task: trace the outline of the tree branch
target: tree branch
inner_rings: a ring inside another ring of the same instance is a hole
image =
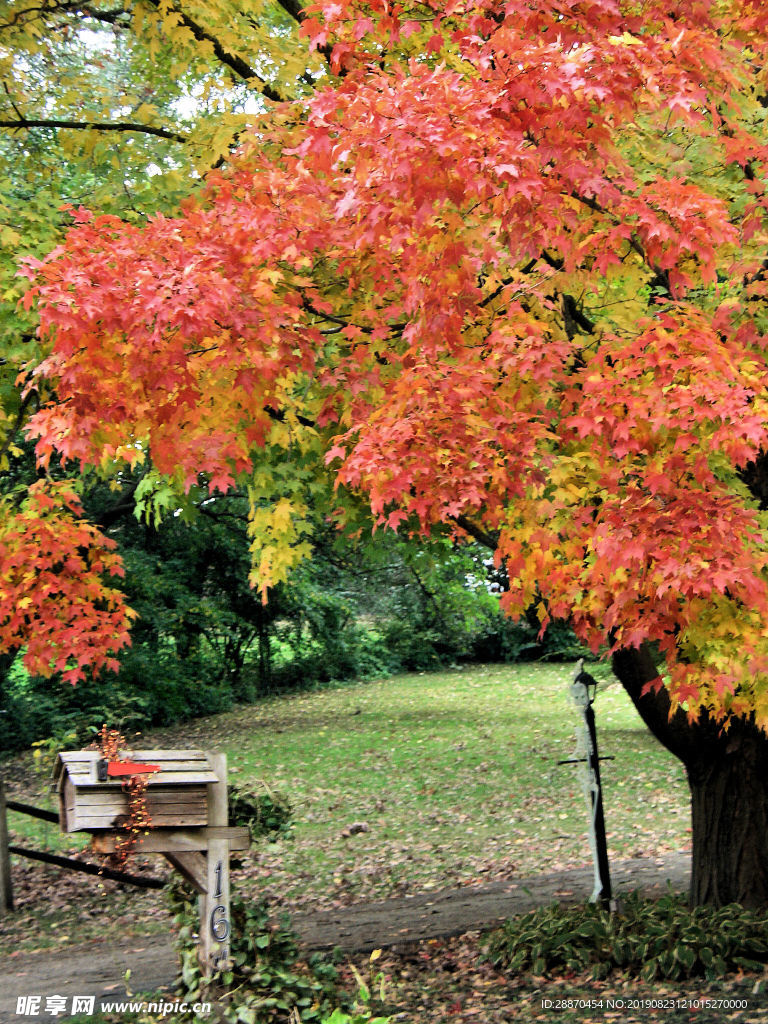
[[[704,739],[712,739],[710,724],[703,715],[696,724],[691,724],[686,713],[679,707],[670,716],[671,702],[666,686],[643,693],[645,686],[659,677],[660,673],[648,643],[640,647],[620,649],[612,655],[612,670],[626,691],[643,721],[658,741],[685,764],[690,764],[701,751],[701,744]]]
[[[28,390],[22,397],[12,425],[7,431],[5,439],[0,448],[0,458],[7,456],[13,443],[21,428],[26,417],[27,411],[34,400],[36,402],[38,397],[36,391]]]
[[[243,80],[249,82],[255,80],[259,82],[260,91],[264,98],[274,102],[284,102],[285,98],[272,86],[267,83],[248,62],[238,55],[230,52],[216,36],[181,11],[179,7],[174,7],[174,12],[178,15],[180,24],[184,26],[198,42],[207,42],[211,44],[214,54],[221,64],[228,68]],[[150,4],[157,10],[160,5],[160,0],[149,0]]]
[[[5,92],[8,97],[11,106],[14,111],[19,119],[23,120],[24,116],[19,109],[14,100],[9,89],[7,82],[3,80],[3,87]]]
[[[303,4],[294,0],[277,0],[278,5],[292,18],[301,26],[306,17],[306,12]],[[331,45],[327,44],[318,48],[317,52],[321,54],[329,67],[331,63],[332,49]],[[313,85],[313,81],[306,76],[302,76],[303,80],[308,84]],[[341,72],[339,77],[343,77],[344,72]]]
[[[284,422],[286,414],[284,410],[280,409],[276,409],[268,405],[264,405],[264,410],[273,421],[280,422]],[[297,422],[307,427],[316,428],[316,422],[300,414],[295,414]]]
[[[44,15],[51,15],[66,14],[74,11],[94,20],[114,25],[127,17],[128,12],[123,8],[117,8],[111,11],[100,11],[78,0],[73,0],[69,2],[55,3],[51,4],[44,2],[39,6],[34,6],[15,12],[11,18],[5,23],[0,23],[0,32],[6,29],[13,28],[23,23],[24,19],[29,15],[39,18]]]
[[[125,8],[117,8],[111,11],[99,11],[87,5],[72,4],[66,6],[69,8],[74,7],[82,11],[88,17],[98,21],[113,25],[126,19],[128,13]]]
[[[571,341],[579,331],[590,335],[594,333],[595,325],[585,314],[573,296],[566,293],[561,293],[561,310],[565,328],[568,337]]]
[[[768,451],[761,451],[757,458],[740,470],[738,474],[743,483],[748,487],[753,497],[759,501],[761,511],[768,511]]]
[[[306,16],[303,5],[295,0],[277,0],[278,5],[291,17],[298,23],[301,24]]]
[[[38,128],[55,128],[60,129],[110,131],[143,133],[182,143],[188,142],[188,136],[160,127],[129,122],[105,122],[31,118],[24,117],[20,119],[0,119],[0,128],[7,128],[13,130],[28,130]]]
[[[498,543],[498,536],[486,531],[481,527],[477,525],[465,516],[460,514],[460,515],[449,517],[457,526],[474,539],[484,546],[493,551],[496,550]]]

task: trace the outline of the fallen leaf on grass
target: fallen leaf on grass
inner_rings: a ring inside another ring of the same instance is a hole
[[[353,822],[342,830],[340,834],[341,838],[347,838],[357,834],[368,833],[370,829],[369,825],[365,822]]]

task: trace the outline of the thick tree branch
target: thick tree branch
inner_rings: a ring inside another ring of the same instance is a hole
[[[502,280],[495,290],[477,303],[479,308],[484,308],[490,304],[503,293],[504,289],[515,282],[515,277],[509,277]],[[532,261],[528,266],[532,269],[536,261]],[[525,273],[527,269],[523,268],[523,273]]]
[[[554,257],[545,250],[542,250],[540,257],[542,259],[554,270],[560,272],[563,268],[566,262],[560,257]]]
[[[7,429],[5,439],[0,448],[0,459],[7,456],[18,435],[27,416],[27,412],[32,404],[38,402],[38,396],[36,391],[32,390],[28,390],[22,393],[22,397],[11,427]]]
[[[751,462],[739,472],[740,479],[745,483],[753,497],[758,500],[762,511],[768,510],[768,452],[762,451],[755,461]]]
[[[304,5],[294,0],[277,0],[279,6],[291,17],[299,24],[305,19],[306,15]]]
[[[116,8],[110,11],[102,11],[92,7],[88,4],[77,3],[76,2],[57,5],[54,9],[55,13],[73,10],[83,14],[87,17],[99,22],[112,25],[122,23],[127,26],[130,18],[130,13],[124,8]]]
[[[251,82],[255,80],[259,83],[259,90],[265,99],[275,102],[283,102],[286,98],[262,78],[248,62],[238,55],[230,52],[215,35],[206,29],[176,7],[174,11],[179,16],[179,23],[185,27],[198,42],[207,42],[211,44],[214,54],[219,62],[244,81]],[[155,9],[160,8],[160,0],[148,0]]]
[[[498,536],[491,533],[474,523],[467,517],[463,515],[459,515],[450,517],[453,522],[461,529],[475,540],[492,551],[496,550],[498,543]]]
[[[594,333],[595,325],[585,314],[573,296],[566,293],[561,293],[561,308],[565,329],[569,339],[573,339],[579,331],[590,335]]]
[[[626,648],[615,652],[612,657],[612,669],[632,701],[641,718],[657,740],[686,765],[693,763],[702,750],[702,741],[714,741],[717,737],[717,730],[704,715],[693,725],[680,707],[670,717],[671,703],[666,687],[644,693],[645,686],[659,677],[660,673],[648,644],[644,644],[638,648]]]
[[[133,512],[135,508],[135,494],[141,478],[136,478],[122,491],[116,504],[102,511],[95,517],[94,522],[102,531],[106,531],[119,521],[124,514]]]
[[[292,18],[301,26],[306,17],[306,12],[302,3],[297,2],[297,0],[277,0],[278,5]],[[327,44],[318,48],[318,51],[330,67],[333,46]],[[307,84],[314,85],[313,81],[305,75],[301,77]],[[345,76],[342,70],[338,75],[341,77]]]
[[[147,134],[183,143],[188,142],[188,136],[161,127],[128,122],[113,122],[79,121],[63,119],[48,119],[23,117],[22,119],[0,119],[0,128],[7,128],[13,130],[29,130],[37,128],[50,128],[76,130],[92,130],[103,131],[132,132]]]
[[[71,2],[51,3],[45,1],[38,6],[33,6],[17,11],[6,23],[0,23],[0,31],[15,27],[23,23],[27,16],[38,18],[45,15],[67,14],[73,11],[97,21],[113,25],[129,17],[128,12],[122,7],[109,11],[101,11],[92,7],[87,3],[83,3],[78,0],[71,0]]]
[[[273,421],[280,422],[284,422],[286,417],[285,411],[281,409],[276,409],[268,405],[263,408],[264,410]],[[317,424],[312,420],[299,414],[296,414],[296,420],[301,424],[308,427],[315,428]]]

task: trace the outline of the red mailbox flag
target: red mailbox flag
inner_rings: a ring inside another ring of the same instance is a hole
[[[126,761],[109,761],[107,769],[107,773],[109,777],[120,777],[152,773],[156,772],[160,770],[160,766],[156,765]]]

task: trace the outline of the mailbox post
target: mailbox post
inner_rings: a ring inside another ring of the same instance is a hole
[[[206,892],[201,895],[200,959],[202,964],[208,964],[215,969],[224,968],[229,958],[230,935],[231,929],[229,889],[229,841],[225,838],[211,840],[208,845],[206,872]],[[226,826],[228,821],[228,810],[226,786],[226,759],[224,755],[213,755],[213,769],[219,777],[219,782],[209,785],[208,805],[210,824],[216,826]]]
[[[154,769],[147,782],[146,799],[151,825],[138,846],[142,853],[161,853],[200,893],[199,961],[205,977],[226,966],[230,952],[229,856],[232,851],[249,849],[250,837],[248,828],[229,827],[225,755],[199,751],[151,750],[131,753],[138,765]],[[99,751],[77,751],[60,753],[54,771],[54,783],[59,795],[60,828],[65,832],[88,831],[92,833],[92,848],[101,855],[115,852],[121,835],[120,826],[128,811],[128,798],[121,781],[129,768],[122,762],[109,762],[106,772]]]

